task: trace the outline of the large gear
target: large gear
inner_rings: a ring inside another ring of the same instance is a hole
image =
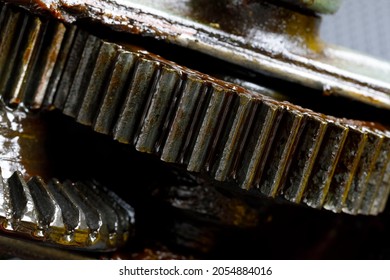
[[[37,17],[4,3],[1,13],[1,91],[6,105],[13,106],[22,104],[29,109],[56,108],[98,132],[110,135],[119,142],[131,144],[139,151],[158,155],[163,161],[183,165],[188,171],[207,174],[217,181],[232,182],[239,187],[271,197],[282,197],[296,203],[303,203],[316,208],[324,208],[337,212],[375,215],[384,210],[390,190],[390,133],[379,124],[341,119],[317,113],[286,102],[273,100],[260,92],[254,92],[238,86],[176,64],[137,46],[123,45],[104,40],[73,25],[67,25],[55,20]]]
[[[55,179],[46,184],[40,177],[33,177],[26,183],[20,172],[16,172],[5,181],[0,175],[0,230],[9,233],[13,233],[61,247],[92,251],[109,251],[114,250],[123,245],[133,235],[134,227],[134,211],[131,207],[112,192],[96,184],[89,182],[85,183],[81,182],[72,183],[68,181],[61,183]]]

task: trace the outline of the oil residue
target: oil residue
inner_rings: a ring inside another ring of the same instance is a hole
[[[45,137],[45,126],[39,119],[37,116],[31,116],[22,109],[12,111],[2,106],[0,108],[0,143],[1,147],[0,152],[0,165],[3,177],[8,179],[15,171],[19,171],[24,175],[28,177],[40,174],[45,174],[47,169],[46,159],[43,145]]]

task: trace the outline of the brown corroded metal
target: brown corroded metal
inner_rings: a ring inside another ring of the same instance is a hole
[[[134,0],[130,1],[85,1],[81,2],[67,1],[33,1],[19,0],[11,1],[40,14],[48,14],[66,23],[76,23],[80,21],[97,22],[112,30],[156,39],[205,53],[256,72],[304,85],[324,93],[349,98],[381,108],[390,109],[390,83],[389,78],[390,68],[389,64],[357,53],[324,43],[318,36],[320,18],[312,13],[301,13],[279,5],[279,1],[207,1],[203,0],[159,1]],[[328,1],[286,1],[313,4]]]

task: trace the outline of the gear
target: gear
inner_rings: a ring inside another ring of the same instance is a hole
[[[388,131],[377,124],[340,119],[320,114],[285,102],[275,101],[259,92],[255,93],[235,85],[178,65],[137,47],[123,46],[105,41],[78,28],[27,14],[6,4],[2,9],[1,39],[6,33],[10,38],[1,42],[1,92],[6,103],[12,107],[21,103],[31,109],[55,107],[85,125],[92,126],[95,131],[110,135],[119,142],[131,144],[139,151],[158,155],[163,161],[184,165],[190,172],[204,172],[219,181],[236,182],[239,187],[273,197],[282,197],[296,203],[303,203],[316,208],[324,208],[337,212],[356,213],[376,215],[384,209],[390,189],[389,180],[390,139]]]
[[[92,251],[111,251],[122,245],[132,236],[134,228],[134,210],[110,191],[95,184],[79,182],[73,183],[68,181],[61,183],[54,178],[46,185],[40,177],[32,177],[27,183],[18,171],[5,181],[0,177],[0,229],[9,233],[16,233],[37,240],[41,240],[53,245],[69,248]]]

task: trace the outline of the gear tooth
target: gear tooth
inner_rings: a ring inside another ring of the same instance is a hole
[[[193,171],[200,172],[203,168],[207,159],[214,137],[214,133],[216,132],[220,120],[217,116],[221,115],[227,100],[227,93],[225,89],[215,84],[212,84],[210,90],[210,100],[207,107],[200,129],[195,141],[194,147],[190,156],[188,166],[188,171]]]
[[[42,49],[45,36],[46,38],[47,30],[49,25],[47,20],[42,20],[39,18],[29,16],[28,20],[17,56],[17,61],[24,61],[16,64],[13,70],[13,75],[15,75],[17,81],[9,81],[7,85],[6,103],[12,106],[18,106],[21,102],[23,105],[30,104],[35,93],[31,89],[31,85],[36,77],[35,67],[39,65],[39,69],[42,69],[41,64],[38,62],[40,53]]]
[[[92,183],[72,183],[68,181],[62,184],[54,178],[46,185],[40,177],[32,177],[26,184],[20,172],[15,172],[4,184],[0,184],[0,199],[1,203],[0,212],[1,230],[12,231],[35,240],[40,239],[48,243],[68,248],[74,248],[93,251],[110,251],[124,244],[133,233],[134,217],[134,210],[113,193]]]
[[[27,205],[27,197],[25,191],[27,189],[26,184],[20,172],[14,172],[12,176],[8,179],[5,185],[6,191],[8,198],[8,205],[10,213],[9,220],[18,222],[22,218],[25,213]]]
[[[100,227],[101,221],[99,214],[97,210],[91,203],[84,194],[79,192],[74,184],[69,181],[65,181],[62,185],[63,185],[63,190],[65,194],[66,194],[79,210],[79,212],[81,215],[79,227],[85,230],[86,229],[91,233],[97,233]],[[87,228],[83,228],[80,225],[84,220]]]
[[[239,104],[237,110],[230,113],[232,120],[232,124],[228,127],[224,127],[227,133],[226,137],[227,141],[223,146],[220,156],[216,161],[217,162],[216,166],[215,179],[220,181],[224,181],[232,176],[234,164],[236,157],[238,157],[239,149],[243,142],[245,142],[246,134],[246,124],[248,121],[248,119],[251,115],[251,110],[253,107],[254,102],[248,96],[242,95],[238,99]]]
[[[158,137],[163,128],[164,123],[164,119],[168,112],[171,101],[176,88],[180,85],[180,74],[176,70],[166,67],[162,67],[161,73],[153,92],[150,106],[143,121],[136,145],[136,150],[144,152],[151,153],[155,152]]]
[[[58,109],[63,110],[72,86],[73,81],[75,78],[76,73],[78,69],[79,63],[83,54],[83,51],[88,38],[88,33],[78,28],[76,34],[72,35],[74,36],[70,51],[66,58],[66,62],[63,70],[61,76],[59,83],[54,96],[54,106]],[[65,48],[69,42],[68,40],[64,46]],[[52,93],[48,93],[47,92],[48,96],[52,96]],[[60,63],[65,61],[61,60],[60,59]],[[56,67],[59,72],[60,69]]]
[[[218,121],[213,136],[214,139],[212,140],[211,144],[205,164],[205,169],[210,174],[215,177],[218,166],[221,161],[223,154],[224,149],[228,140],[229,134],[235,119],[235,116],[239,107],[240,99],[238,95],[234,92],[228,89],[224,92],[227,96],[222,107],[222,110],[218,116]]]
[[[132,226],[134,223],[134,209],[129,205],[121,199],[114,193],[110,191],[106,188],[96,184],[91,185],[91,189],[107,204],[111,206],[115,211],[118,218],[118,226],[116,230],[119,236],[119,241],[121,237],[123,242],[127,240],[129,236],[133,234],[133,230]]]
[[[351,181],[350,190],[346,198],[342,211],[348,213],[356,215],[361,204],[362,199],[364,195],[367,185],[367,181],[369,177],[377,157],[379,154],[384,138],[381,136],[368,131],[367,133],[366,131],[367,139],[364,144],[363,151],[358,164],[356,168],[356,171]]]
[[[226,141],[226,136],[224,139],[224,135],[229,129],[229,119],[232,119],[232,114],[237,108],[235,100],[237,96],[232,92],[228,89],[224,88],[220,93],[224,95],[222,102],[219,114],[216,116],[214,116],[215,122],[206,121],[214,126],[213,131],[204,131],[202,127],[203,123],[199,123],[199,128],[198,135],[194,139],[194,146],[192,150],[189,154],[188,163],[191,161],[191,153],[196,153],[200,152],[203,157],[203,164],[196,163],[203,169],[210,173],[214,173],[215,170],[213,170],[215,163],[215,159],[217,158],[221,148],[223,141]],[[203,143],[208,145],[208,150],[203,152],[201,151],[195,151],[195,147],[199,141],[203,144]],[[208,105],[206,101],[206,103],[204,107],[205,111],[203,117],[204,121],[211,116],[207,113],[207,109]],[[205,92],[206,93],[214,94],[220,90],[213,86],[210,87],[210,90]],[[205,136],[206,143],[200,140]],[[210,103],[211,99],[209,99],[208,103]],[[210,128],[204,127],[208,130]]]
[[[362,199],[358,209],[358,213],[361,214],[367,215],[369,214],[379,190],[381,187],[382,182],[389,158],[390,152],[390,139],[386,138],[382,144],[380,151],[372,167],[371,166],[371,171],[369,176],[367,180],[367,185],[366,185],[364,193],[362,193]]]
[[[117,242],[115,233],[117,232],[118,223],[119,223],[117,214],[111,206],[106,204],[103,199],[94,192],[91,188],[92,187],[80,182],[74,184],[75,189],[83,195],[85,202],[89,204],[98,214],[100,218],[100,224],[98,231],[102,238],[108,239],[112,246],[116,246],[116,242]]]
[[[20,23],[22,16],[20,12],[14,11],[8,5],[4,5],[2,9],[1,13],[0,44],[0,83],[1,87],[2,95],[4,94],[5,86],[6,82],[4,82],[4,73],[11,71],[10,67],[13,66],[9,64],[5,64],[6,61],[10,61],[11,55],[15,55],[15,52],[10,52],[11,47],[15,48],[15,44],[17,43],[17,40],[20,36],[19,32],[20,28]]]
[[[104,94],[101,106],[99,107],[97,115],[94,124],[94,130],[100,133],[106,134],[110,134],[113,128],[114,123],[119,114],[120,106],[121,101],[125,95],[125,91],[127,90],[126,85],[132,70],[133,70],[137,57],[134,53],[122,50],[119,50],[119,54],[115,63],[111,78],[110,79],[108,87]]]
[[[94,69],[91,76],[88,87],[85,94],[84,98],[82,100],[78,114],[76,120],[80,123],[86,125],[92,125],[94,119],[97,114],[98,107],[101,102],[102,96],[107,88],[107,80],[109,79],[113,66],[116,57],[118,53],[118,46],[113,44],[104,42],[100,48]]]
[[[114,128],[114,138],[120,142],[133,144],[133,140],[136,136],[138,125],[143,114],[147,109],[147,104],[150,97],[150,93],[155,85],[155,82],[158,78],[159,63],[144,58],[140,58],[136,64],[134,73],[131,79],[131,84],[127,96],[116,124]]]
[[[7,82],[5,99],[7,104],[12,105],[17,105],[25,100],[24,99],[28,83],[29,75],[36,60],[41,40],[46,29],[46,25],[37,17],[31,17],[25,16],[24,22],[25,26],[21,36],[20,46],[17,50],[14,67]]]
[[[325,120],[315,117],[306,116],[302,126],[303,130],[297,144],[297,148],[292,156],[291,164],[282,188],[284,196],[286,199],[299,204],[308,185],[308,181],[313,168],[324,137],[327,126],[327,122]]]
[[[389,179],[390,169],[390,145],[387,145],[386,150],[387,148],[387,158],[385,161],[384,166],[381,172],[380,179],[377,188],[373,197],[372,206],[371,204],[370,213],[372,215],[376,215],[378,214],[381,207],[382,201],[382,200],[388,196]]]
[[[93,73],[99,52],[102,45],[102,41],[93,35],[89,35],[87,40],[80,60],[71,86],[64,106],[63,113],[67,115],[75,118],[80,110],[80,107],[87,91],[90,81],[91,77]]]
[[[202,94],[204,94],[204,90],[202,80],[196,75],[190,75],[186,77],[185,84],[182,88],[183,92],[182,91],[180,102],[170,127],[168,135],[162,151],[161,158],[163,161],[170,162],[178,162],[180,159],[180,155],[183,151],[182,149],[185,144],[187,133],[190,128],[192,120],[191,116],[195,113],[197,101],[200,99]]]
[[[46,186],[48,193],[53,197],[55,201],[58,205],[61,210],[62,220],[66,230],[66,232],[72,232],[79,226],[80,222],[80,216],[79,211],[76,205],[72,202],[68,196],[64,191],[64,186],[56,179],[52,179]]]
[[[12,77],[12,73],[15,66],[16,60],[18,53],[23,37],[24,31],[26,28],[28,17],[23,15],[20,11],[15,11],[11,8],[8,8],[5,15],[6,21],[1,31],[0,38],[1,42],[0,49],[0,90],[4,100],[5,98],[8,102],[9,96],[7,86],[10,81],[9,81]]]
[[[319,152],[311,174],[309,180],[308,184],[311,188],[307,188],[304,197],[304,202],[312,207],[321,208],[325,202],[333,175],[338,162],[346,139],[349,131],[347,127],[331,122],[328,126]]]
[[[62,92],[62,94],[58,94],[57,98],[57,105],[61,105],[58,108],[62,109],[66,98],[65,92],[67,95],[68,91],[64,87],[65,82],[66,78],[70,73],[65,71],[71,70],[71,66],[72,56],[70,55],[72,46],[77,32],[77,27],[73,25],[67,26],[62,26],[61,24],[55,40],[59,39],[61,35],[62,31],[62,27],[65,27],[65,32],[63,36],[59,52],[56,57],[56,61],[51,73],[50,79],[47,82],[44,100],[43,101],[43,108],[52,108],[55,103],[55,99],[57,92]],[[62,86],[59,85],[63,74],[64,76],[63,78],[64,82]],[[56,48],[53,49],[53,54],[55,54]],[[81,51],[79,50],[73,50],[73,52]],[[80,44],[75,44],[76,46],[81,44],[82,42],[79,42]],[[58,44],[57,40],[54,44]],[[74,53],[73,54],[73,61],[74,59]]]
[[[45,30],[37,47],[37,51],[36,58],[33,65],[29,71],[29,78],[26,86],[25,87],[24,102],[27,107],[33,109],[37,109],[41,108],[55,65],[57,61],[66,29],[66,28],[63,24],[56,21],[45,22]]]
[[[188,166],[192,152],[193,152],[195,145],[197,139],[209,104],[211,95],[210,94],[210,85],[208,80],[203,81],[203,86],[200,93],[198,101],[196,103],[196,107],[191,116],[192,120],[188,128],[185,139],[184,143],[181,148],[181,152],[177,161],[179,163]]]
[[[324,203],[324,208],[336,212],[340,212],[345,202],[349,192],[353,176],[354,176],[367,139],[367,136],[363,132],[350,127],[338,161],[333,174],[325,204]]]
[[[287,108],[281,117],[275,136],[272,141],[272,144],[268,147],[269,151],[268,157],[263,159],[265,160],[264,171],[260,180],[260,191],[268,196],[275,197],[281,189],[285,175],[287,172],[291,162],[292,156],[298,140],[303,128],[302,123],[304,118],[303,115],[296,111],[293,111]]]
[[[55,206],[45,188],[45,184],[41,178],[37,177],[33,177],[28,181],[27,185],[29,189],[34,205],[35,210],[37,217],[38,226],[42,229],[49,227],[50,223],[54,220],[55,212]]]
[[[242,160],[240,164],[241,168],[237,172],[237,180],[243,189],[252,189],[255,185],[259,169],[261,169],[261,162],[265,156],[267,147],[270,141],[272,143],[274,132],[278,127],[281,115],[280,108],[271,103],[263,101],[258,106],[255,116],[256,122],[253,123],[250,129],[250,137],[247,142],[246,147],[242,156]]]
[[[390,191],[390,174],[389,165],[390,165],[388,162],[388,164],[385,176],[384,177],[383,183],[385,186],[385,191],[379,203],[378,212],[379,213],[383,212],[384,211],[389,197]]]
[[[251,137],[252,137],[251,133],[251,129],[256,121],[255,117],[261,103],[261,98],[254,98],[256,99],[251,99],[251,103],[248,109],[248,114],[245,123],[243,124],[244,128],[241,137],[239,145],[236,151],[236,155],[232,164],[231,169],[231,178],[236,181],[238,177],[238,173],[242,167],[242,160],[250,142]]]

